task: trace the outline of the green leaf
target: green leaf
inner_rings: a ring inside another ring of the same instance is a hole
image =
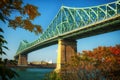
[[[4,38],[4,36],[0,35],[0,38]]]
[[[4,48],[8,50],[9,50],[9,48],[5,46],[1,46]]]
[[[6,43],[7,45],[7,41],[4,39],[3,43]]]
[[[5,24],[5,21],[3,16],[0,12],[0,20],[2,20]]]
[[[6,43],[7,45],[7,41],[4,39],[0,37],[0,43],[4,43],[2,44]]]
[[[3,29],[1,28],[0,27],[0,32],[3,32],[4,33]]]
[[[7,54],[3,51],[2,50],[2,54],[6,55]]]

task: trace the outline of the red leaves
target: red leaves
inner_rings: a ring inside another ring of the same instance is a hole
[[[120,63],[120,45],[117,45],[113,47],[105,47],[99,46],[99,47],[94,49],[91,51],[83,51],[83,55],[87,56],[94,59],[99,61],[102,62],[109,63],[117,61],[115,62]]]
[[[120,55],[120,45],[116,45],[115,47],[111,47],[109,48],[112,54],[116,55]]]
[[[71,65],[68,66],[72,68],[70,69],[75,69],[76,71],[87,70],[85,71],[89,73],[88,74],[91,72],[93,73],[93,71],[100,71],[100,74],[104,75],[102,76],[107,76],[105,75],[109,76],[105,78],[108,80],[109,79],[116,80],[117,78],[116,74],[115,76],[116,70],[117,72],[120,71],[120,55],[119,57],[120,53],[120,45],[117,45],[113,47],[108,47],[100,46],[94,49],[89,51],[88,49],[88,51],[86,50],[83,51],[82,54],[74,56],[73,60],[71,61],[73,61]],[[100,78],[96,78],[95,80],[98,79]],[[85,76],[87,73],[84,74]],[[110,79],[109,77],[110,74]],[[82,73],[83,75],[83,71]],[[91,79],[93,80],[95,79]]]
[[[116,45],[115,47],[109,47],[110,52],[112,53],[118,64],[119,63],[120,65],[120,45]]]

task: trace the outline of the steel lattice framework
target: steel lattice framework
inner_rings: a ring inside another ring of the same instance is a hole
[[[110,18],[117,16],[120,16],[120,0],[113,2],[110,3],[97,6],[82,8],[73,8],[64,6],[63,5],[60,9],[58,13],[48,27],[46,31],[44,31],[42,35],[41,35],[39,39],[31,43],[29,43],[26,41],[25,40],[21,42],[19,47],[16,53],[16,55],[20,54],[32,48],[33,47],[37,46],[36,45],[41,43],[43,45],[42,43],[46,42],[50,42],[49,40],[52,38],[54,38],[62,35],[72,31],[78,30],[87,26],[88,25],[94,24],[98,22],[103,21]]]

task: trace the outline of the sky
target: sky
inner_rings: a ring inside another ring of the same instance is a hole
[[[28,3],[31,4],[32,4],[38,7],[38,10],[41,14],[41,16],[36,18],[33,22],[33,23],[38,24],[42,26],[43,31],[45,31],[50,23],[54,18],[58,12],[61,6],[78,7],[78,8],[83,7],[96,6],[98,5],[107,3],[115,1],[116,0],[23,0],[24,4]],[[10,50],[6,50],[7,55],[6,56],[2,56],[3,58],[14,59],[14,55],[15,55],[17,50],[19,46],[20,41],[25,40],[29,41],[27,42],[32,42],[39,38],[41,36],[39,35],[35,35],[35,34],[20,28],[18,28],[15,30],[11,28],[7,27],[8,26],[7,23],[4,23],[0,21],[0,25],[3,29],[4,30],[4,34],[3,34],[5,38],[8,42],[7,46],[9,49]],[[81,39],[77,40],[77,50],[78,52],[82,52],[82,50],[91,50],[99,46],[115,46],[116,44],[120,44],[120,38],[119,33],[120,35],[120,30],[112,32],[111,32],[99,35],[94,36]],[[28,62],[35,61],[39,61],[43,60],[47,61],[52,60],[54,62],[56,62],[57,56],[57,50],[58,46],[57,44],[32,52],[28,54]],[[13,13],[16,14],[18,13]]]

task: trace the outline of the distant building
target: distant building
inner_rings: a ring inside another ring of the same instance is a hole
[[[52,60],[51,60],[47,62],[50,64],[53,64]]]
[[[53,63],[52,60],[48,61],[42,61],[44,60],[40,61],[35,61],[28,63],[31,64],[37,65],[42,64],[52,64]]]

